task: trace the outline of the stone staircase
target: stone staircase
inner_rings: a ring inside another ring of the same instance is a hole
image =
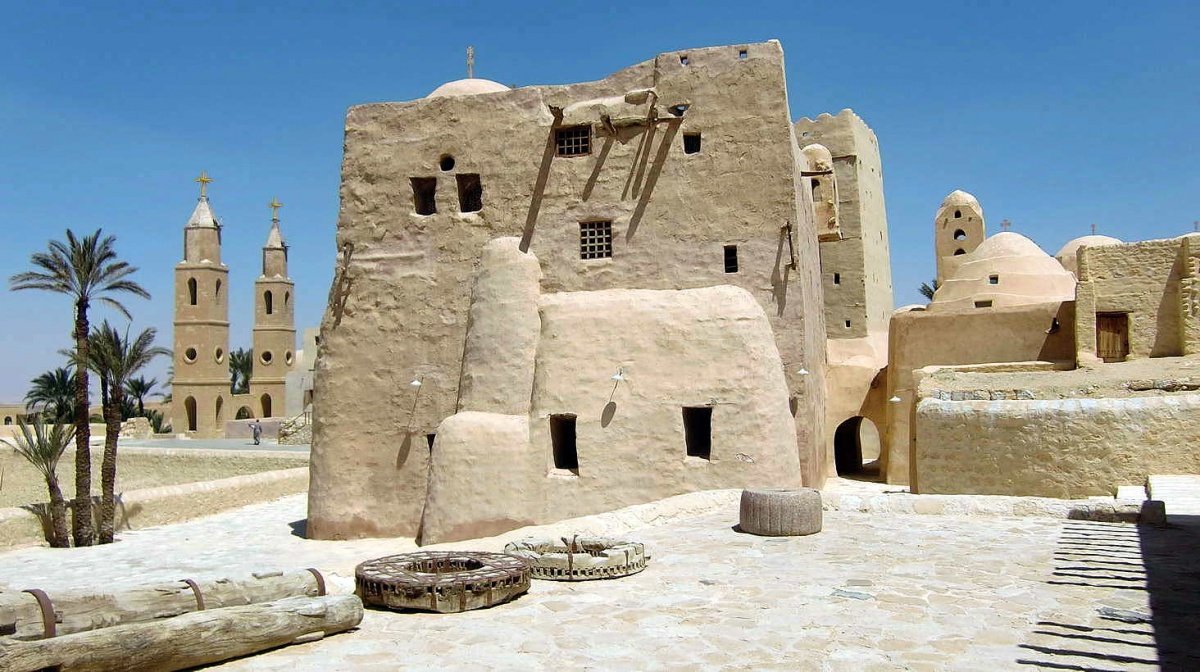
[[[1148,492],[1150,499],[1164,501],[1166,512],[1169,520],[1178,516],[1200,516],[1200,475],[1151,475],[1148,479]]]

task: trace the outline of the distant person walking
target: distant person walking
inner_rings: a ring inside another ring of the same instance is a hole
[[[257,418],[254,418],[250,426],[254,445],[260,445],[261,434],[262,432],[262,427]]]

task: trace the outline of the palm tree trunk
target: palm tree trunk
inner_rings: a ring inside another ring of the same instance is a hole
[[[51,546],[57,548],[69,548],[71,544],[68,531],[66,503],[56,476],[51,475],[46,477],[46,481],[50,497],[50,511],[52,534],[50,541]]]
[[[137,399],[138,409],[138,413],[139,417],[145,417],[144,401],[142,396],[138,396]]]
[[[98,535],[100,544],[113,543],[114,537],[116,460],[121,418],[121,409],[123,393],[120,385],[109,385],[109,402],[104,410],[106,428],[105,433],[105,443],[101,468],[102,492],[100,506],[100,519]]]
[[[76,366],[75,395],[76,454],[75,459],[75,499],[73,505],[73,534],[75,546],[92,546],[94,533],[91,494],[91,469],[89,411],[89,385],[87,368],[89,327],[87,314],[88,304],[86,300],[77,300],[76,305],[75,328],[74,332],[78,361]]]

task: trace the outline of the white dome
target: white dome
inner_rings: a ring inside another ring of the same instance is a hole
[[[430,98],[473,95],[506,91],[511,88],[494,81],[478,78],[467,78],[444,83],[425,97]]]
[[[973,251],[961,258],[962,262],[953,273],[936,291],[930,310],[942,312],[951,311],[969,311],[978,308],[1014,306],[1074,299],[1075,278],[1026,236],[1013,232],[1003,232],[988,238]]]
[[[945,197],[941,205],[944,208],[952,206],[965,206],[970,205],[979,208],[979,201],[971,194],[961,190],[955,190]]]
[[[1123,244],[1120,240],[1109,236],[1099,235],[1086,235],[1069,241],[1056,253],[1055,257],[1064,268],[1074,274],[1078,272],[1077,252],[1081,246],[1102,246]]]

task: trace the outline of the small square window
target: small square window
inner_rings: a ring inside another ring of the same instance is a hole
[[[736,245],[724,245],[724,269],[725,273],[737,273],[739,269],[738,262],[738,249]]]
[[[700,152],[701,148],[701,135],[698,131],[694,133],[685,133],[683,137],[683,146],[685,154],[695,154]]]
[[[612,258],[612,221],[607,221],[580,222],[580,259],[591,259]]]
[[[683,407],[683,416],[686,456],[711,460],[712,435],[711,431],[713,407]]]
[[[555,136],[557,156],[567,157],[589,155],[591,150],[591,125],[586,125],[565,127],[556,130]]]
[[[739,49],[738,56],[738,58],[743,60],[748,58],[748,50],[746,49]]]
[[[573,414],[557,414],[549,416],[552,448],[552,457],[554,468],[562,470],[569,470],[577,475],[579,470],[576,436],[576,424],[577,416]]]
[[[429,177],[425,178],[419,178],[415,177],[411,179],[415,212],[420,215],[431,215],[436,213],[436,189],[437,183],[436,178]]]
[[[835,272],[834,274],[833,272],[833,284],[838,285],[840,285],[840,273]]]
[[[978,300],[974,302],[974,308],[990,308],[993,304],[993,300]]]
[[[844,323],[844,327],[847,328],[851,328],[851,320],[845,320]]]
[[[989,284],[993,285],[997,285],[999,281],[999,277],[997,273],[989,276]]]

